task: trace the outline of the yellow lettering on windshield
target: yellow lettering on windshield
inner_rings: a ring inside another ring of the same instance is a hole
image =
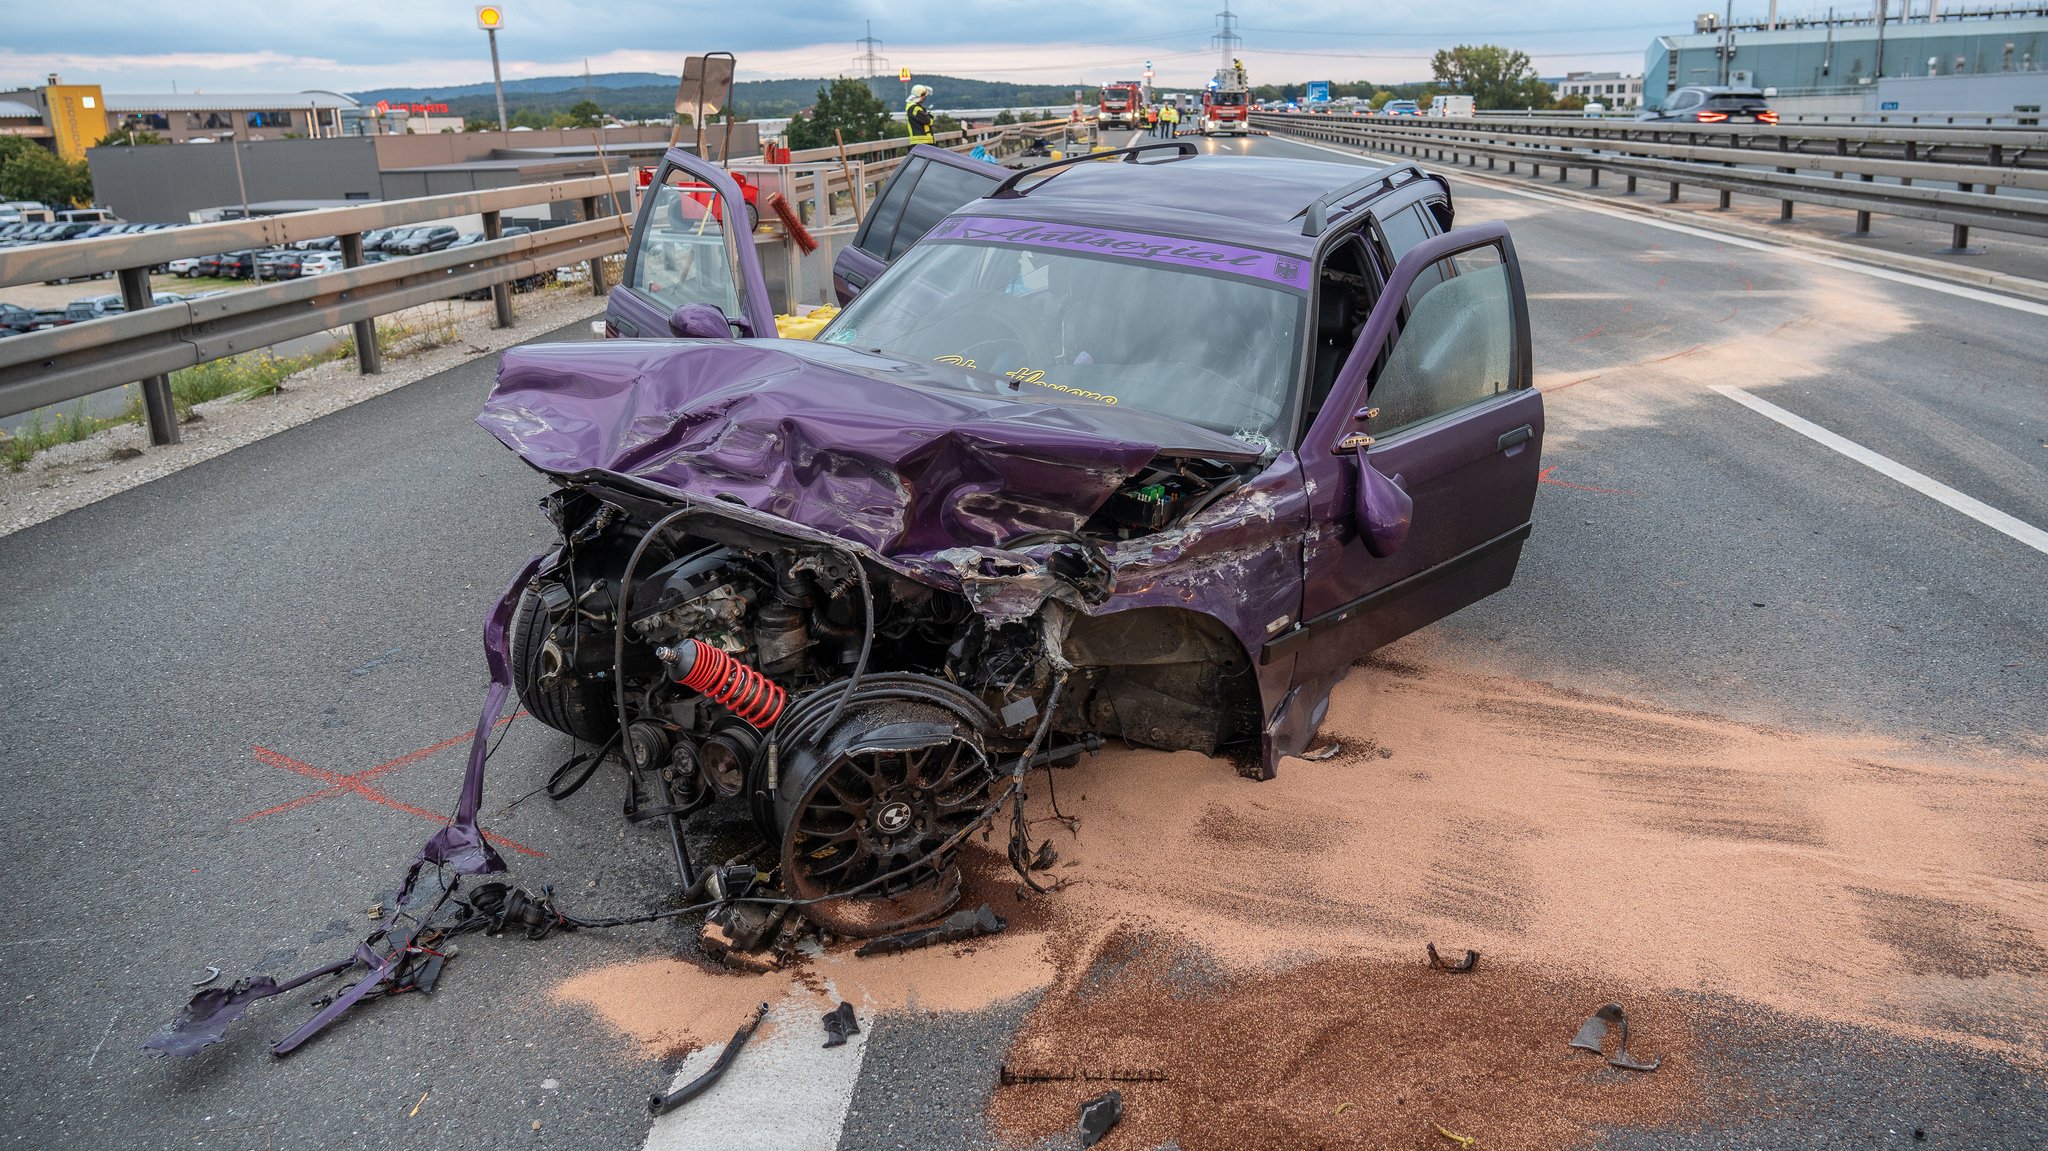
[[[936,358],[934,362],[969,368],[977,368],[978,364],[973,360],[957,354],[950,354]]]
[[[1068,386],[1048,381],[1043,370],[1028,368],[1021,368],[1006,374],[1007,377],[1021,384],[1027,383],[1066,394],[1098,401],[1108,405],[1115,405],[1119,402],[1115,396]]]

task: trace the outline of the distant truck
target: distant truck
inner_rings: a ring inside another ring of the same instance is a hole
[[[1249,134],[1250,89],[1242,62],[1233,60],[1232,64],[1218,70],[1208,89],[1204,92],[1199,129],[1204,136]]]
[[[1137,81],[1106,84],[1100,90],[1098,110],[1098,127],[1103,129],[1114,128],[1134,129],[1143,126],[1142,87]]]
[[[1438,95],[1433,98],[1427,114],[1431,116],[1468,117],[1475,115],[1474,97],[1468,95]]]

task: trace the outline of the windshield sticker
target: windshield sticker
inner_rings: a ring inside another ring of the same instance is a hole
[[[1296,288],[1304,287],[1301,260],[1261,250],[1167,236],[1022,220],[975,217],[956,217],[943,221],[927,235],[928,240],[972,241],[1109,255],[1206,271],[1222,272]]]

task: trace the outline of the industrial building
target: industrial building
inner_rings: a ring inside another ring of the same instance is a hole
[[[1732,84],[1776,89],[1780,100],[1817,100],[1840,105],[1826,110],[1878,110],[1896,97],[1880,97],[1877,87],[1882,80],[2000,74],[2017,77],[1995,94],[2018,93],[2016,104],[2040,104],[2026,95],[2048,91],[2048,4],[1967,5],[1933,0],[1880,0],[1871,11],[1779,18],[1775,2],[1767,18],[1727,21],[1712,12],[1698,17],[1692,34],[1659,36],[1646,50],[1643,103],[1659,109],[1670,92],[1685,85]],[[1937,85],[1912,88],[1918,99],[1961,99],[1962,86]],[[1950,108],[1926,110],[2009,112],[2011,107]],[[1944,88],[1959,94],[1946,98]]]
[[[1643,78],[1639,76],[1630,76],[1617,72],[1571,72],[1554,84],[1557,97],[1579,96],[1591,103],[1599,103],[1611,110],[1632,110],[1642,106]]]

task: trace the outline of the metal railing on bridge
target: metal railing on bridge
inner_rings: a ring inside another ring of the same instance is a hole
[[[139,382],[151,441],[162,446],[180,438],[168,375],[173,371],[344,326],[353,326],[357,365],[366,374],[382,371],[374,319],[400,310],[486,289],[492,293],[498,327],[513,325],[510,284],[572,264],[588,261],[593,294],[605,294],[603,258],[624,252],[629,243],[635,179],[629,172],[612,175],[403,200],[0,250],[0,287],[117,273],[126,312],[0,340],[0,416],[16,414]],[[821,248],[805,254],[768,212],[754,238],[758,246],[782,249],[782,259],[764,259],[773,291],[788,307],[831,300],[830,260],[853,236],[862,212],[910,146],[901,139],[795,154],[787,164],[733,163],[758,188],[785,196]],[[344,270],[155,306],[149,274],[172,260],[271,247],[338,236]],[[486,238],[473,245],[367,263],[361,237],[378,229],[430,223],[480,214]],[[978,146],[1001,148],[1066,129],[1064,120],[943,134],[938,142],[962,152]],[[500,236],[502,214],[510,209],[579,204],[581,220],[520,235]]]
[[[2048,237],[2048,132],[2037,128],[1838,125],[1741,125],[1563,119],[1398,118],[1254,114],[1254,125],[1270,133],[1454,163],[1516,171],[1526,163],[1535,177],[1554,167],[1561,183],[1577,168],[1597,187],[1603,172],[1623,177],[1631,194],[1640,180],[1667,183],[1672,203],[1683,185],[1715,189],[1725,210],[1734,193],[1779,199],[1781,219],[1792,219],[1794,202],[1854,210],[1857,233],[1868,232],[1873,214],[1918,219],[1951,225],[1954,251],[1965,251],[1972,228]]]

